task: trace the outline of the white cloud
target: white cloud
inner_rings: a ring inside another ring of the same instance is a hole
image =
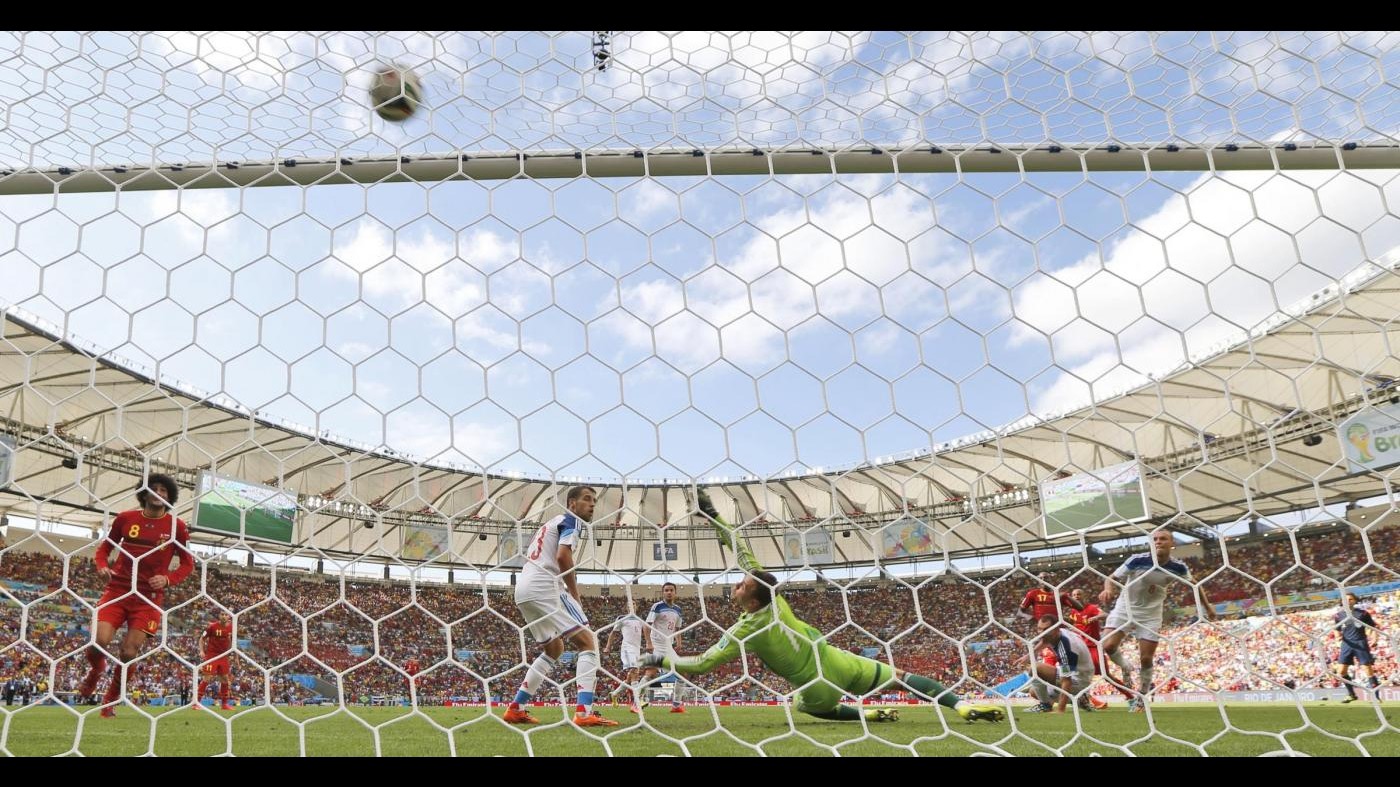
[[[460,453],[465,457],[462,461],[473,461],[484,466],[489,466],[513,453],[518,447],[517,423],[500,421],[486,422],[465,418],[457,418],[453,424],[453,450]]]
[[[387,446],[418,458],[438,462],[477,463],[486,466],[512,453],[517,447],[515,423],[502,422],[487,423],[462,417],[453,420],[444,415],[418,412],[413,410],[400,410],[390,417]]]
[[[559,71],[529,47],[577,52],[582,33],[516,43],[518,37],[481,35],[176,33],[167,41],[143,37],[129,97],[123,137],[91,146],[92,156],[125,163],[188,151],[271,158],[311,152],[386,153],[393,149],[469,150],[525,144],[598,145],[900,142],[1042,134],[1095,141],[1125,129],[1166,129],[1187,139],[1285,139],[1306,129],[1354,129],[1359,119],[1330,83],[1354,85],[1377,66],[1385,45],[1379,36],[1308,38],[1271,34],[1172,39],[1177,66],[1159,60],[1163,39],[1144,34],[922,33],[903,39],[859,33],[690,33],[632,33],[616,39],[617,69],[604,73]],[[1400,244],[1400,224],[1371,223],[1385,212],[1371,186],[1352,174],[1201,176],[1096,254],[1056,266],[1010,293],[998,276],[1020,262],[996,246],[975,250],[979,276],[969,278],[968,250],[947,234],[990,214],[951,195],[938,197],[940,226],[933,233],[930,199],[906,187],[881,192],[890,176],[847,177],[821,192],[806,188],[824,177],[783,179],[793,190],[765,187],[744,197],[747,240],[728,244],[718,268],[688,281],[628,279],[619,295],[636,320],[614,313],[591,326],[589,351],[615,365],[653,353],[687,371],[713,359],[720,337],[727,359],[754,366],[779,359],[816,310],[840,324],[858,324],[874,307],[870,288],[850,278],[856,273],[880,287],[884,313],[909,324],[950,311],[988,326],[1013,311],[1021,322],[1008,349],[1020,351],[1050,333],[1058,364],[1093,383],[1100,397],[1248,329],[1292,300]],[[488,363],[521,345],[516,319],[544,305],[549,293],[518,259],[519,238],[483,228],[448,235],[415,228],[395,232],[366,216],[338,232],[333,253],[349,266],[325,269],[386,311],[425,303],[452,319],[455,342]],[[143,225],[179,207],[193,222],[172,222],[164,253],[175,257],[260,243],[221,219],[255,207],[234,190],[122,194],[121,210]],[[28,164],[87,150],[74,139],[106,140],[106,117],[74,115],[73,128],[59,136],[44,108],[78,84],[53,67],[45,91],[8,133],[1,154]],[[389,59],[420,67],[441,114],[401,125],[374,123],[362,96],[374,63]],[[654,231],[678,200],[664,184],[643,181],[620,195],[624,217]],[[1036,409],[1059,408],[1086,398],[1085,386],[1066,375],[1037,391]],[[514,450],[514,433],[472,422],[480,446]],[[433,429],[409,427],[394,438],[405,447],[430,444]],[[1179,78],[1225,103],[1212,107],[1200,94],[1169,101]],[[1090,112],[1044,114],[1072,90]],[[891,284],[911,268],[947,290]],[[1032,94],[1048,63],[1073,76]],[[1135,70],[1154,63],[1168,74],[1157,83],[1129,81]],[[562,268],[542,241],[531,260],[550,274]],[[376,353],[372,338],[337,345],[350,358]],[[888,346],[897,332],[883,327],[864,336],[867,350]],[[1260,91],[1296,101],[1297,114],[1281,113]],[[44,295],[60,302],[68,283],[48,277]],[[181,102],[209,125],[181,128]],[[17,98],[14,81],[0,85],[0,100]],[[522,349],[543,356],[551,348],[535,339]],[[113,86],[127,75],[119,64],[106,69]],[[498,209],[510,198],[504,188],[492,194]],[[85,246],[103,242],[95,230],[83,236]],[[1285,57],[1282,42],[1306,57]]]
[[[624,219],[635,220],[649,218],[668,212],[674,214],[679,203],[675,193],[654,180],[644,180],[626,189],[620,196],[620,214]]]
[[[872,289],[863,285],[853,286],[831,279],[845,270],[855,271],[876,285],[887,285],[912,267],[926,272],[952,268],[956,263],[943,258],[958,247],[941,243],[924,243],[913,249],[897,238],[913,239],[933,226],[927,198],[908,188],[877,190],[890,180],[874,176],[841,180],[850,187],[826,189],[791,207],[779,207],[747,216],[752,226],[796,227],[777,238],[779,267],[774,268],[773,237],[756,231],[733,257],[719,262],[733,277],[703,273],[683,286],[667,278],[624,285],[621,303],[644,324],[617,317],[604,318],[599,325],[615,339],[636,350],[648,351],[654,343],[657,356],[683,367],[694,367],[714,357],[708,338],[683,331],[649,331],[685,307],[719,328],[747,314],[751,310],[780,330],[724,330],[724,356],[743,364],[780,360],[786,350],[780,331],[797,329],[817,312],[815,286],[823,282],[819,313],[837,319],[878,308],[870,300]],[[894,285],[885,287],[886,311],[908,318],[941,313],[943,301]],[[989,309],[985,279],[959,289],[955,307]],[[872,213],[883,232],[870,232]],[[748,299],[735,284],[748,287]]]
[[[1143,230],[1108,245],[1103,259],[1094,254],[1050,272],[1062,285],[1042,277],[1014,291],[1014,312],[1020,320],[1012,344],[1026,344],[1050,334],[1059,365],[1092,385],[1093,397],[1099,400],[1127,387],[1147,382],[1146,374],[1170,370],[1188,358],[1236,338],[1309,293],[1375,259],[1393,259],[1400,248],[1400,227],[1371,223],[1369,205],[1377,196],[1376,185],[1351,173],[1291,173],[1240,173],[1198,177],[1182,195],[1173,196],[1138,226]],[[1087,403],[1084,384],[1062,377],[1038,394],[1032,407],[1036,412],[1059,411]],[[1325,189],[1330,197],[1320,220],[1313,199],[1299,199]],[[1269,227],[1260,215],[1296,231],[1294,237]],[[1347,227],[1370,228],[1363,248],[1360,235]],[[1226,237],[1211,231],[1206,226],[1234,230]],[[1384,172],[1368,175],[1383,182]]]
[[[451,241],[426,230],[392,232],[379,223],[365,217],[355,227],[353,233],[334,247],[333,254],[347,265],[327,268],[328,274],[336,279],[358,279],[365,295],[386,298],[403,310],[422,302],[434,307],[454,322],[456,340],[468,350],[478,342],[494,349],[493,358],[522,345],[508,321],[496,318],[494,311],[481,309],[488,299],[481,274],[499,268],[515,256],[515,247],[495,232],[469,229],[458,239],[466,259],[457,256]],[[512,285],[519,283],[510,271],[498,274],[491,302],[503,310],[522,309],[529,301],[527,290],[512,291]],[[541,355],[550,351],[549,344],[536,340],[525,340],[523,350]]]
[[[72,106],[74,95],[137,105],[141,126],[103,135],[99,157],[126,163],[220,151],[223,157],[389,153],[393,151],[551,147],[821,143],[960,141],[1016,136],[1039,143],[1046,134],[1062,142],[1127,139],[1136,133],[1215,141],[1366,134],[1392,118],[1363,117],[1347,99],[1376,77],[1386,43],[1382,34],[1221,34],[926,32],[901,36],[860,31],[623,33],[613,37],[614,68],[602,73],[587,69],[589,33],[273,33],[177,31],[139,36],[93,33],[86,49],[129,57],[129,62],[107,66],[108,80],[68,77],[54,69],[33,108]],[[430,114],[406,124],[379,123],[367,109],[364,94],[374,66],[388,60],[415,68],[425,80]],[[60,111],[29,112],[14,129],[17,150],[51,159],[74,146],[56,138],[67,119]],[[71,120],[105,126],[132,122],[106,107]],[[189,108],[199,136],[184,141],[187,130],[159,118]],[[55,57],[28,40],[20,56],[45,69]],[[19,84],[0,86],[0,99],[19,99]],[[1070,93],[1083,104],[1079,114],[1064,109]],[[324,138],[307,138],[307,120]],[[1178,85],[1190,85],[1199,95],[1181,95]]]
[[[404,307],[420,301],[433,305],[450,317],[455,317],[484,302],[485,294],[472,268],[488,272],[513,257],[513,250],[493,231],[468,232],[461,242],[470,268],[457,255],[452,241],[425,230],[394,232],[366,216],[357,224],[353,234],[334,246],[333,255],[351,268],[336,266],[327,269],[332,277],[358,278],[367,294],[397,298]]]
[[[862,353],[881,354],[891,349],[902,334],[901,330],[893,324],[885,323],[865,332],[861,336],[860,346]]]
[[[362,342],[350,341],[337,345],[336,352],[346,359],[353,361],[363,360],[381,349]]]

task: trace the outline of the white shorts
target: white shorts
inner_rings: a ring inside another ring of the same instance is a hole
[[[1115,607],[1105,621],[1103,629],[1105,634],[1122,629],[1127,634],[1146,641],[1157,642],[1161,640],[1162,621],[1160,609],[1153,615],[1141,612],[1131,613],[1127,610]]]
[[[1088,671],[1080,670],[1070,676],[1072,681],[1071,691],[1077,692],[1091,685],[1093,681],[1094,674],[1092,670]],[[1062,678],[1057,671],[1057,677]]]
[[[516,604],[526,621],[526,628],[538,643],[545,643],[587,626],[588,621],[580,605],[568,593],[562,593],[555,597],[531,598],[521,598],[516,600]]]
[[[641,649],[640,645],[635,646],[623,646],[620,653],[623,670],[637,669],[640,665]]]

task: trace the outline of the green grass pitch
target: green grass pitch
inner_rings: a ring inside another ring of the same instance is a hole
[[[603,714],[624,723],[620,728],[581,730],[565,723],[558,707],[532,709],[543,723],[525,735],[480,708],[428,708],[416,713],[400,708],[247,708],[240,712],[122,707],[116,719],[100,719],[92,707],[80,718],[62,707],[32,707],[13,713],[0,706],[5,753],[16,755],[56,755],[75,752],[99,756],[176,755],[351,756],[438,756],[457,755],[634,756],[676,755],[827,756],[831,745],[844,756],[964,756],[977,752],[1028,755],[1123,755],[1125,746],[1135,755],[1199,756],[1201,745],[1209,756],[1253,756],[1284,749],[1280,736],[1294,749],[1311,755],[1400,756],[1400,705],[1307,703],[1302,710],[1292,705],[1228,705],[1224,711],[1213,705],[1159,705],[1153,710],[1154,733],[1145,714],[1129,714],[1122,705],[1082,717],[1083,735],[1077,737],[1074,717],[1017,712],[1014,721],[970,724],[930,707],[902,707],[899,723],[870,725],[867,739],[860,724],[820,721],[796,714],[793,724],[781,707],[690,707],[685,715],[671,715],[665,706],[646,710],[646,725],[622,708],[602,707]]]

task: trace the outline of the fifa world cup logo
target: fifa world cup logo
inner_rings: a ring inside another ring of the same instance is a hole
[[[1370,453],[1369,446],[1371,436],[1368,428],[1363,424],[1358,423],[1349,427],[1347,431],[1347,439],[1355,448],[1359,455],[1358,462],[1369,463],[1375,461],[1375,457]]]

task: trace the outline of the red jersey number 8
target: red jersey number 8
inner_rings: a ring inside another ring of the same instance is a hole
[[[546,533],[547,526],[541,526],[534,540],[534,544],[533,548],[528,556],[529,560],[537,560],[540,556],[542,552]]]

